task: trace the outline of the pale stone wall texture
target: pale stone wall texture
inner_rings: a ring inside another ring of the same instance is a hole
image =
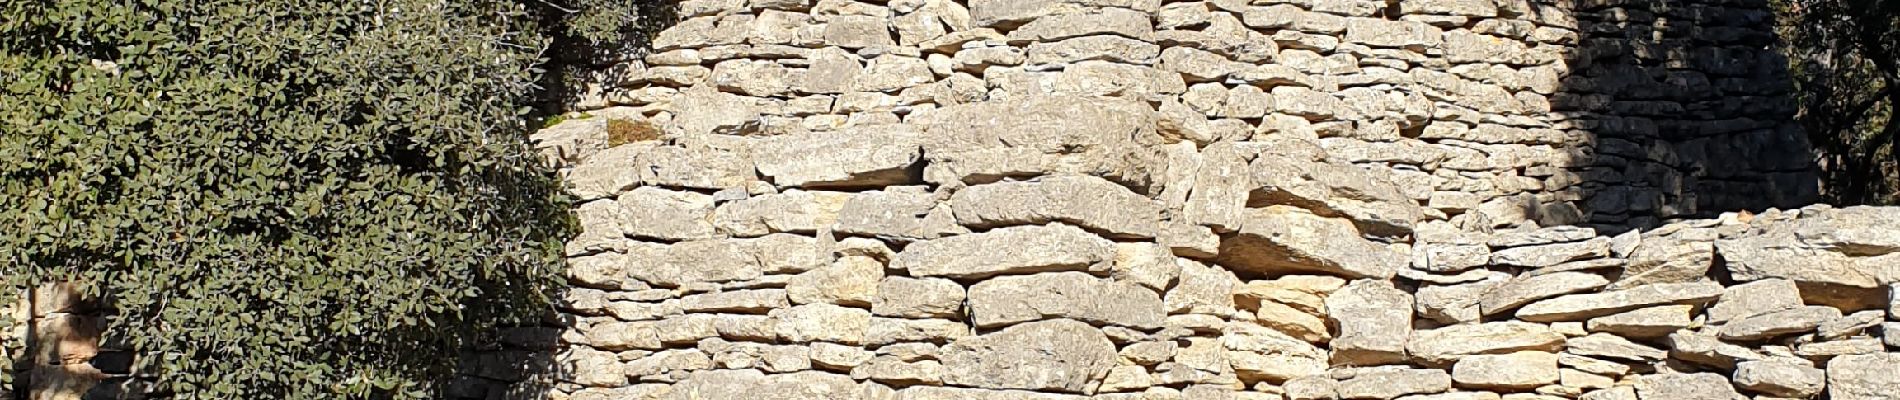
[[[1147,0],[696,0],[679,3],[682,21],[654,37],[650,54],[601,67],[575,118],[535,135],[574,187],[585,232],[569,245],[571,282],[555,326],[516,329],[456,386],[466,398],[639,399],[1297,399],[1900,399],[1900,309],[1900,209],[1804,207],[1816,195],[1807,147],[1794,124],[1765,1],[1225,0],[1194,2]],[[629,141],[613,132],[648,130],[660,138]]]

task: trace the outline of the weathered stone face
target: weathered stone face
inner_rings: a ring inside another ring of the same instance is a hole
[[[1116,353],[1114,345],[1099,331],[1084,323],[1067,320],[1052,320],[1015,325],[992,334],[959,340],[944,349],[942,356],[948,369],[944,381],[952,385],[1081,393],[1088,391],[1094,382],[1098,382],[1114,364]]]
[[[584,232],[568,245],[570,289],[560,300],[555,359],[575,373],[549,379],[553,399],[761,398],[911,400],[1404,399],[1408,400],[1796,398],[1881,399],[1899,311],[1900,213],[1875,208],[1815,208],[1693,219],[1723,211],[1794,205],[1811,196],[1800,142],[1781,88],[1761,78],[1782,75],[1764,42],[1769,14],[1752,2],[1689,0],[1680,4],[1579,5],[1487,0],[1180,1],[1138,0],[692,0],[679,4],[684,21],[662,31],[645,59],[615,65],[588,106],[590,114],[652,123],[660,138],[612,146],[600,118],[577,119],[535,135],[572,186]]]

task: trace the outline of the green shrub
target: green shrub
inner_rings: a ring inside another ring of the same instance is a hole
[[[539,11],[514,0],[383,0],[379,1],[227,0],[169,1],[0,1],[0,227],[0,277],[11,285],[60,280],[77,282],[91,295],[107,294],[115,315],[108,330],[138,352],[138,371],[152,374],[161,388],[185,399],[439,398],[439,381],[455,368],[458,350],[477,345],[494,326],[535,322],[549,312],[548,299],[561,289],[561,241],[573,233],[573,221],[555,180],[524,142],[544,44]]]

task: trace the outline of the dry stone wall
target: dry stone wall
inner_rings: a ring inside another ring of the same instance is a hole
[[[647,399],[1768,399],[1772,398],[1897,399],[1900,326],[1891,299],[1900,275],[1900,209],[1817,207],[1684,219],[1731,209],[1800,204],[1813,196],[1803,143],[1790,124],[1762,1],[1388,1],[898,0],[894,1],[700,0],[679,3],[684,21],[658,34],[648,55],[604,69],[578,117],[535,136],[572,184],[584,233],[569,244],[570,280],[558,326],[518,329],[457,387],[468,398]],[[536,362],[547,363],[548,377],[521,373]]]

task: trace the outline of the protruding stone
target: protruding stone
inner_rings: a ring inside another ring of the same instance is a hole
[[[1115,364],[1116,352],[1114,345],[1098,330],[1084,323],[1070,320],[1050,320],[1018,324],[994,333],[959,340],[943,349],[942,356],[946,371],[944,382],[950,385],[1006,389],[1042,390],[1082,394],[1107,374]]]
[[[1727,378],[1719,374],[1707,373],[1696,373],[1694,374],[1669,374],[1647,375],[1637,378],[1635,386],[1639,398],[1643,400],[1660,400],[1664,399],[1679,400],[1733,400],[1739,396]]]
[[[1266,208],[1252,210],[1238,232],[1229,235],[1222,240],[1220,255],[1214,261],[1219,264],[1242,271],[1257,273],[1319,272],[1354,278],[1389,278],[1407,263],[1406,257],[1361,237],[1360,233],[1348,220],[1322,217],[1300,209],[1286,206],[1271,206]]]
[[[814,188],[857,188],[907,184],[920,181],[922,177],[914,176],[913,167],[921,158],[919,132],[906,125],[880,125],[849,129],[845,131],[776,136],[765,140],[756,147],[753,156],[759,172],[779,186]]]
[[[1641,309],[1592,319],[1587,322],[1588,329],[1592,332],[1605,332],[1627,337],[1646,338],[1661,337],[1688,327],[1694,322],[1690,319],[1695,306],[1687,305],[1668,305]]]
[[[1793,398],[1808,398],[1821,393],[1825,385],[1826,374],[1824,370],[1788,362],[1772,361],[1750,361],[1739,364],[1733,376],[1735,386],[1745,390],[1768,395]]]
[[[1516,314],[1517,318],[1532,322],[1574,321],[1621,312],[1644,307],[1671,304],[1698,304],[1705,303],[1721,295],[1723,289],[1720,284],[1705,281],[1695,283],[1659,284],[1608,292],[1572,295],[1540,301],[1520,308]]]
[[[877,285],[876,293],[878,297],[872,304],[873,315],[906,318],[947,318],[959,316],[965,299],[964,287],[947,279],[929,278],[887,277]]]
[[[1391,181],[1351,164],[1321,162],[1301,157],[1292,157],[1263,153],[1250,164],[1252,181],[1255,187],[1249,195],[1248,205],[1256,207],[1266,205],[1289,205],[1306,209],[1318,215],[1343,217],[1351,220],[1359,231],[1377,236],[1402,236],[1410,233],[1422,210],[1416,202],[1403,194]]]
[[[1496,355],[1473,355],[1464,357],[1458,360],[1452,370],[1452,378],[1455,384],[1464,388],[1518,390],[1529,389],[1557,382],[1559,377],[1558,358],[1555,353],[1530,351]]]
[[[1507,281],[1482,296],[1479,304],[1483,315],[1492,315],[1502,313],[1530,303],[1559,296],[1595,290],[1603,287],[1610,282],[1600,275],[1583,272],[1558,272],[1546,274],[1524,275]]]
[[[1521,351],[1536,351],[1555,352],[1564,349],[1566,341],[1564,336],[1552,331],[1545,325],[1512,321],[1456,325],[1416,332],[1408,346],[1408,352],[1416,359],[1429,365],[1447,365],[1465,356],[1479,354],[1506,354]]]
[[[862,309],[850,308],[829,304],[808,304],[774,311],[771,315],[773,319],[777,320],[776,329],[779,339],[791,342],[806,342],[819,341],[849,344],[859,344],[864,342],[871,318],[870,312]]]
[[[1408,395],[1440,393],[1450,390],[1453,382],[1451,376],[1442,370],[1432,369],[1401,369],[1397,370],[1378,370],[1360,373],[1353,377],[1339,382],[1336,388],[1341,399],[1371,399],[1386,400]]]
[[[954,279],[978,279],[996,275],[1062,271],[1086,271],[1105,270],[1115,254],[1113,243],[1073,226],[1056,224],[1045,226],[1030,226],[1003,228],[981,233],[962,235],[919,242],[906,247],[890,264],[893,269],[908,271],[913,277],[946,277]]]
[[[1723,339],[1748,341],[1770,339],[1776,337],[1801,333],[1813,333],[1821,324],[1842,317],[1839,309],[1823,306],[1804,306],[1795,308],[1753,315],[1732,321],[1721,328],[1720,334]]]
[[[1388,280],[1360,280],[1350,284],[1329,296],[1326,301],[1326,314],[1339,333],[1330,343],[1332,351],[1332,363],[1336,365],[1371,365],[1404,363],[1407,342],[1412,333],[1411,327],[1413,299],[1409,293],[1398,289]]]
[[[1900,370],[1900,353],[1881,353],[1864,355],[1851,355],[1835,357],[1826,364],[1827,386],[1827,396],[1833,400],[1892,400],[1900,397],[1900,393],[1893,389],[1900,386],[1900,374],[1893,373]]]
[[[1794,282],[1781,279],[1770,279],[1740,284],[1726,288],[1715,304],[1705,311],[1710,323],[1718,323],[1758,314],[1783,310],[1800,306],[1802,302],[1799,290]]]
[[[1156,202],[1112,182],[1093,176],[1061,175],[1028,182],[1006,182],[973,186],[958,191],[949,201],[960,224],[976,228],[1061,222],[1103,232],[1112,237],[1133,238],[1153,238],[1159,228],[1160,208]]]
[[[1002,276],[979,282],[970,288],[969,302],[973,320],[979,328],[991,328],[1050,318],[1064,318],[1097,324],[1125,326],[1140,329],[1160,328],[1165,314],[1160,296],[1155,292],[1131,283],[1097,278],[1081,272],[1060,272],[1020,276]]]

